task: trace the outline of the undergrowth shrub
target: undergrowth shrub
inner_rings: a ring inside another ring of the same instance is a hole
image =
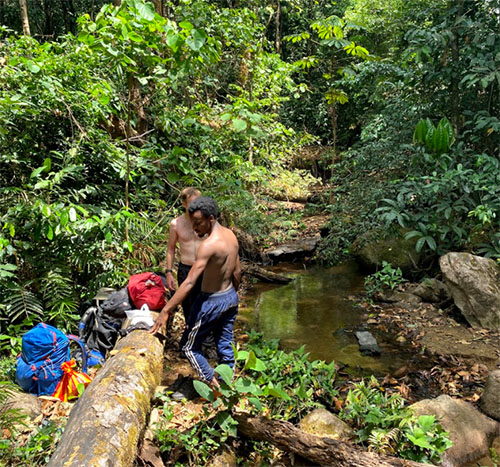
[[[368,382],[362,381],[354,385],[347,395],[344,406],[340,414],[341,418],[354,424],[358,442],[368,445],[369,449],[385,454],[395,455],[415,461],[429,463],[439,463],[445,450],[452,446],[448,433],[444,431],[434,416],[428,415],[415,416],[409,408],[405,406],[405,401],[400,394],[396,393],[387,396],[373,376]]]

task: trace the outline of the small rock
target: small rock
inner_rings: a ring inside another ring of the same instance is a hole
[[[405,337],[401,335],[396,338],[396,341],[402,344],[406,343],[407,341]]]
[[[434,278],[426,279],[415,287],[415,289],[411,292],[415,295],[419,297],[424,301],[430,303],[438,303],[448,299],[451,297],[447,286],[442,282]]]
[[[500,370],[495,370],[489,374],[485,386],[484,391],[481,398],[480,403],[481,410],[486,414],[491,417],[499,421],[500,421]]]
[[[229,448],[225,447],[223,451],[212,459],[206,466],[209,467],[225,467],[234,466],[238,465],[236,454]]]
[[[412,305],[416,305],[422,302],[422,299],[416,295],[407,292],[403,292],[390,290],[386,290],[381,292],[377,296],[377,300],[386,303],[407,303]]]
[[[358,331],[354,333],[358,340],[360,352],[372,355],[379,355],[381,352],[381,350],[377,343],[376,339],[372,335],[369,331]]]
[[[307,433],[319,436],[328,437],[334,439],[346,441],[354,438],[354,431],[344,422],[326,409],[319,408],[312,411],[301,420],[298,427],[303,431]]]

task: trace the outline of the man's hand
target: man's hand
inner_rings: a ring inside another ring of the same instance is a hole
[[[175,281],[172,273],[170,272],[169,271],[166,275],[166,281],[167,287],[171,292],[175,291]]]
[[[162,311],[158,316],[152,327],[148,332],[151,334],[155,334],[158,331],[160,331],[167,321],[169,316],[169,314]]]

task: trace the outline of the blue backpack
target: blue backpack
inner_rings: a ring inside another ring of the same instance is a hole
[[[64,372],[60,367],[63,362],[70,360],[70,340],[74,340],[79,344],[82,351],[83,371],[86,372],[86,354],[84,346],[76,336],[71,335],[67,336],[59,330],[45,323],[40,323],[22,336],[22,354],[17,358],[16,373],[16,381],[19,386],[29,393],[37,395],[52,395]]]

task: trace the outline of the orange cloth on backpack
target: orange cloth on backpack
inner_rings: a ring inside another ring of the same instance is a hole
[[[55,390],[53,396],[63,401],[68,401],[80,397],[92,380],[86,373],[75,371],[76,364],[75,359],[61,363],[61,367],[64,373]]]

